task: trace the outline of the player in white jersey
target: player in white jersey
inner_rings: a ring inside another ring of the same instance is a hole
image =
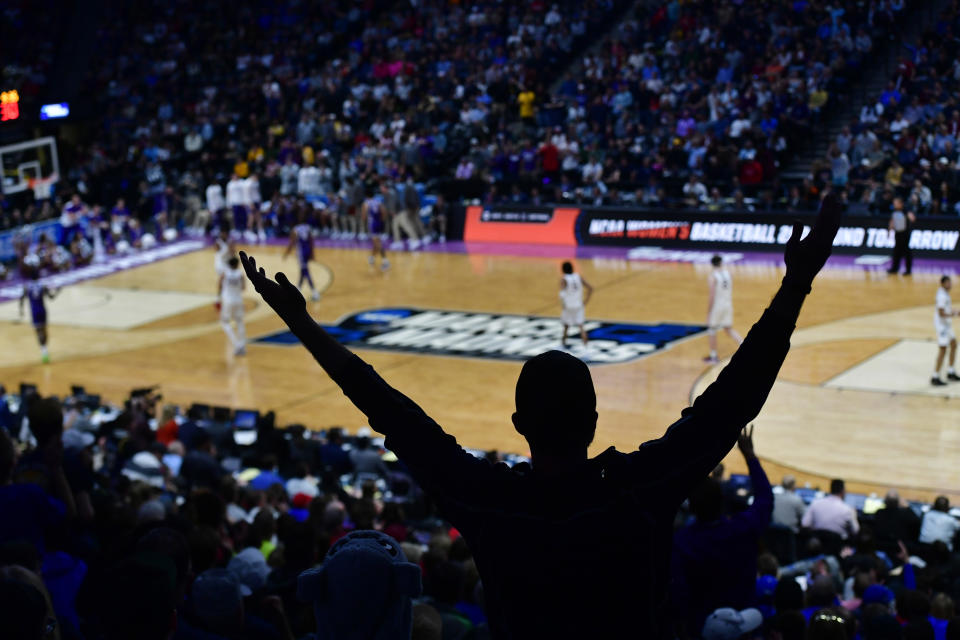
[[[220,313],[221,326],[231,342],[235,355],[242,355],[246,354],[245,345],[246,337],[243,316],[243,291],[245,287],[245,279],[243,271],[239,268],[240,262],[236,256],[230,256],[227,262],[226,269],[221,273],[219,282],[221,306]],[[231,326],[231,322],[236,325],[236,330]]]
[[[240,178],[236,173],[226,185],[226,205],[231,210],[233,217],[234,230],[235,234],[242,235],[247,229],[248,214],[249,210],[247,203],[247,190],[244,180]]]
[[[224,212],[226,205],[222,186],[217,183],[211,183],[205,190],[206,207],[213,225],[221,229],[228,225],[224,217]]]
[[[710,259],[713,268],[709,277],[709,298],[707,320],[710,354],[704,360],[711,363],[718,363],[717,348],[717,331],[722,328],[738,345],[742,343],[742,338],[733,328],[732,278],[730,274],[723,266],[722,256],[715,255]]]
[[[579,274],[574,272],[572,263],[567,261],[562,264],[563,276],[561,280],[559,293],[562,303],[561,320],[563,324],[562,346],[566,347],[569,328],[578,328],[584,346],[588,341],[588,337],[584,328],[585,317],[584,308],[592,295],[594,289]]]
[[[954,369],[957,345],[956,339],[952,325],[952,318],[958,315],[958,311],[952,309],[950,294],[952,283],[950,276],[944,275],[941,279],[941,285],[936,294],[936,306],[934,318],[934,325],[937,336],[938,350],[935,367],[930,383],[935,386],[943,386],[947,384],[940,376],[940,372],[946,352],[949,345],[949,361],[947,373],[947,379],[953,381],[960,381],[960,377]]]
[[[263,243],[267,241],[260,209],[262,202],[258,178],[255,174],[251,174],[250,176],[242,181],[245,189],[245,202],[248,212],[252,219],[252,227],[255,229],[258,242]]]
[[[217,278],[217,294],[219,297],[220,289],[220,278],[228,267],[228,261],[230,257],[236,254],[236,248],[234,242],[226,228],[221,228],[218,236],[215,240],[215,258],[214,265]]]

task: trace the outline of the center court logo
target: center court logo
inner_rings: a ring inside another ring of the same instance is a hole
[[[349,347],[411,353],[522,361],[551,349],[558,349],[562,328],[560,320],[554,317],[464,312],[399,307],[368,310],[347,316],[334,325],[323,327],[337,340]],[[699,334],[706,330],[703,326],[666,323],[651,325],[596,321],[587,321],[584,326],[590,340],[585,348],[578,338],[569,340],[570,352],[589,364],[607,364],[628,362],[666,348],[678,340]],[[282,331],[255,339],[260,344],[291,345],[299,343],[290,331]]]

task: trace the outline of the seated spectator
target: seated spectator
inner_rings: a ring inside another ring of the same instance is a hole
[[[330,548],[322,565],[301,574],[298,580],[298,598],[313,605],[318,638],[410,638],[413,620],[413,598],[421,594],[420,567],[408,562],[399,544],[390,537],[375,531],[356,531],[342,538]]]
[[[223,471],[215,456],[216,451],[209,433],[201,428],[193,438],[193,448],[185,454],[180,470],[180,477],[185,481],[187,488],[198,487],[212,489],[219,489]]]
[[[802,518],[806,510],[806,506],[803,500],[795,491],[796,479],[791,475],[784,475],[781,485],[782,491],[774,493],[774,504],[772,514],[772,523],[789,529],[796,533],[799,529]]]
[[[839,479],[831,480],[830,491],[828,495],[816,499],[809,505],[801,521],[802,526],[807,529],[829,531],[845,539],[859,532],[859,524],[855,510],[844,502],[845,490],[844,480]]]
[[[349,457],[353,466],[354,474],[359,475],[372,475],[383,477],[387,476],[388,470],[379,451],[371,447],[371,443],[369,437],[361,436],[356,441],[354,449],[349,452]]]
[[[878,541],[886,551],[895,549],[898,541],[911,542],[919,538],[921,520],[910,507],[902,503],[898,491],[890,489],[885,496],[884,507],[874,515],[874,523]]]
[[[950,506],[948,498],[944,496],[938,496],[930,510],[924,514],[920,528],[919,541],[923,543],[932,544],[939,541],[947,545],[948,549],[953,549],[953,544],[958,531],[960,531],[960,522],[949,513]]]

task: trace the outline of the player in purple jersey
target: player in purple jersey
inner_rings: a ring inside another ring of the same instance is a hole
[[[374,189],[368,189],[366,198],[362,205],[362,215],[366,219],[372,244],[371,254],[368,259],[371,266],[375,265],[377,255],[381,256],[381,270],[388,270],[389,262],[383,244],[383,235],[385,231],[384,208],[382,203],[374,197]]]
[[[29,299],[32,321],[41,349],[43,363],[49,363],[49,354],[47,346],[47,315],[45,303],[45,298],[54,299],[60,290],[51,290],[39,282],[40,269],[33,269],[30,274],[30,281],[24,285],[19,305],[19,312],[22,319],[24,312],[24,301]]]
[[[297,223],[291,230],[289,243],[283,255],[284,260],[296,248],[300,269],[298,287],[302,287],[305,280],[309,285],[311,292],[311,299],[315,301],[319,300],[319,293],[316,289],[309,271],[309,264],[313,257],[313,240],[312,229],[307,220],[307,216],[305,210],[300,210],[297,215]]]

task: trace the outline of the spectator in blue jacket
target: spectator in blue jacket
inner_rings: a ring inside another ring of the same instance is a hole
[[[754,452],[751,426],[742,432],[737,444],[746,461],[754,495],[753,503],[745,510],[732,516],[724,516],[721,486],[714,480],[707,478],[689,496],[689,506],[695,517],[695,522],[677,531],[674,537],[673,556],[671,570],[671,591],[674,605],[690,633],[699,632],[708,614],[719,608],[728,607],[740,610],[756,605],[756,565],[758,542],[770,522],[773,508],[773,492],[766,475]]]

